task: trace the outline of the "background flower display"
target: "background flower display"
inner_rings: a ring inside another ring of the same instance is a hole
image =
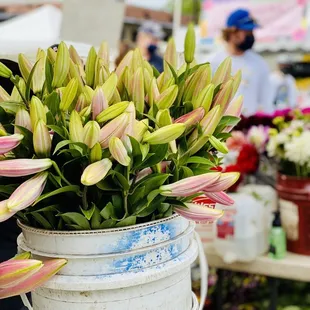
[[[277,161],[278,167],[280,172],[286,175],[305,177],[309,177],[310,169],[309,165],[310,159],[309,143],[310,131],[310,120],[308,114],[304,115],[296,112],[295,118],[289,122],[280,117],[274,119],[274,123],[277,127],[270,130],[270,138],[267,147],[268,156],[275,159]]]

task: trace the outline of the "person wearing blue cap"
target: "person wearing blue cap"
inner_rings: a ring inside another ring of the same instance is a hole
[[[224,40],[226,44],[226,49],[216,54],[211,61],[212,66],[215,70],[224,59],[229,56],[232,58],[232,74],[236,73],[240,68],[242,72],[242,81],[236,96],[240,95],[244,96],[243,114],[247,116],[255,114],[257,111],[272,112],[274,108],[272,102],[271,89],[269,83],[269,68],[265,60],[252,49],[255,43],[254,30],[260,27],[248,10],[242,9],[238,9],[230,14],[226,22],[226,27],[222,32]]]

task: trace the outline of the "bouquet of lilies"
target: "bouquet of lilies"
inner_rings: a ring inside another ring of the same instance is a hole
[[[212,169],[220,164],[218,153],[228,153],[225,143],[233,126],[238,123],[242,105],[242,97],[234,98],[241,80],[241,73],[231,76],[231,59],[226,59],[212,76],[210,63],[196,65],[194,61],[195,43],[194,29],[190,25],[185,40],[185,64],[177,67],[177,56],[174,41],[170,39],[165,55],[164,72],[160,74],[142,57],[138,49],[129,52],[113,73],[109,68],[109,53],[107,44],[103,43],[98,52],[92,47],[85,65],[72,45],[68,48],[63,41],[56,52],[52,49],[38,51],[36,63],[32,64],[23,54],[19,55],[18,62],[22,76],[13,76],[11,70],[0,63],[0,76],[10,79],[16,85],[10,95],[0,87],[0,200],[0,222],[14,216],[29,226],[52,230],[79,230],[100,229],[127,226],[168,217],[176,212],[189,219],[201,222],[217,219],[223,212],[191,203],[192,199],[203,194],[222,204],[231,204],[231,200],[224,191],[237,181],[239,173],[222,173]]]

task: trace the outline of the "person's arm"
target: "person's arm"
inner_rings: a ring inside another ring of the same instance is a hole
[[[260,76],[258,98],[259,109],[267,113],[272,113],[274,110],[274,101],[273,101],[275,96],[271,81],[270,80],[270,71],[268,66],[266,63],[262,63],[260,74]]]
[[[289,107],[294,108],[297,106],[298,90],[296,86],[296,83],[294,78],[290,75],[287,76],[288,90],[288,97]]]

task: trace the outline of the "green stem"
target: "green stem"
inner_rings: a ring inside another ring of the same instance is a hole
[[[125,213],[122,219],[122,220],[128,217],[129,214],[128,209],[128,197],[129,191],[124,191],[123,193],[124,203],[124,207]],[[125,172],[127,180],[129,183],[130,174],[130,170],[129,166],[127,167],[125,167]]]
[[[12,83],[13,83],[20,95],[22,99],[26,106],[26,107],[30,107],[28,105],[28,103],[26,99],[21,91],[19,86],[15,78],[13,77],[10,79]]]
[[[85,185],[83,192],[82,201],[83,209],[86,210],[88,209],[88,205],[87,196],[88,187],[86,186]]]
[[[52,163],[54,168],[55,169],[57,173],[60,177],[66,184],[70,186],[72,185],[64,176],[61,172],[56,162],[53,161]]]

